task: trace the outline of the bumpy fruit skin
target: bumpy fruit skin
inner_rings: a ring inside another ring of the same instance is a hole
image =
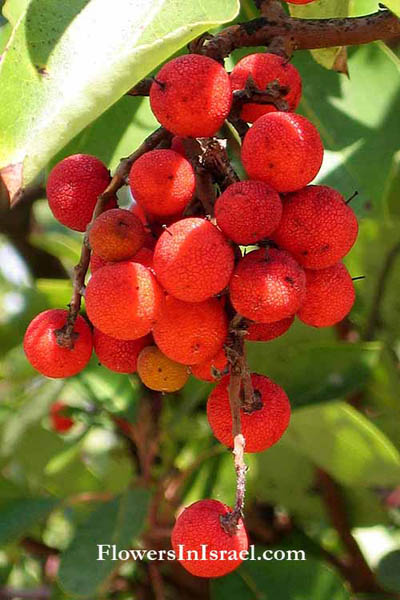
[[[99,269],[109,264],[109,262],[104,260],[99,256],[92,252],[91,254],[90,261],[90,269],[92,274]]]
[[[216,294],[226,287],[232,274],[234,263],[234,254],[232,248],[221,232],[212,224],[208,220],[200,218],[185,218],[171,225],[160,237],[155,248],[153,262],[157,277],[163,287],[173,296],[186,302],[200,302]]]
[[[231,279],[230,286],[230,298],[235,309],[241,315],[257,322],[266,323],[271,323],[291,316],[297,312],[305,298],[305,276],[304,271],[287,251],[272,249],[261,249],[250,253],[240,260]]]
[[[199,364],[212,357],[218,352],[226,340],[227,332],[227,318],[221,303],[216,299],[212,298],[200,303],[189,303],[181,301],[168,295],[160,315],[153,329],[153,334],[156,344],[164,354],[174,361],[189,365]]]
[[[306,270],[306,296],[303,304],[297,314],[300,320],[308,325],[316,327],[325,327],[332,326],[341,321],[350,312],[355,300],[355,293],[353,281],[346,268],[342,263],[338,263],[325,269],[317,270]]]
[[[152,268],[153,264],[153,254],[154,254],[152,250],[146,247],[143,247],[137,252],[131,260],[135,262],[139,263],[148,268]]]
[[[129,261],[107,265],[95,272],[90,279],[86,289],[85,300],[87,313],[94,326],[105,334],[118,339],[131,340],[145,336],[149,333],[160,312],[164,297],[164,293],[152,273],[141,264]]]
[[[91,330],[86,321],[79,314],[74,327],[74,333],[78,335],[74,340],[74,347],[71,349],[59,346],[55,332],[63,327],[66,323],[68,312],[62,309],[51,309],[38,314],[30,323],[25,333],[23,346],[27,358],[33,367],[42,374],[51,378],[61,378],[73,376],[83,370],[89,361],[92,353],[93,343]]]
[[[254,83],[259,90],[265,91],[268,85],[276,80],[280,86],[288,87],[288,92],[282,97],[287,103],[290,111],[294,111],[297,107],[300,101],[302,90],[302,82],[301,77],[297,69],[285,59],[275,54],[269,53],[256,53],[244,57],[236,64],[230,75],[231,83],[233,91],[244,89],[249,76],[251,76]],[[263,115],[278,110],[272,105],[265,105],[253,103],[246,103],[243,107],[241,113],[241,118],[250,123],[254,122]]]
[[[244,554],[239,554],[248,550],[248,538],[242,518],[238,523],[238,529],[234,535],[229,534],[222,528],[220,518],[232,512],[231,508],[217,500],[208,499],[195,502],[185,509],[178,517],[172,532],[172,546],[179,561],[188,572],[200,577],[220,577],[233,571],[241,564]],[[223,559],[215,560],[187,560],[187,551],[197,551],[199,558],[202,557],[202,545],[207,545],[207,554],[211,551],[226,552]],[[229,551],[235,551],[236,560],[228,560]],[[182,553],[182,558],[178,557]]]
[[[213,59],[200,55],[188,54],[172,60],[162,67],[150,89],[150,103],[152,111],[159,122],[167,129],[178,136],[203,137],[210,137],[216,134],[230,112],[232,101],[232,92],[229,77],[223,67]]]
[[[65,158],[56,165],[49,174],[46,188],[49,205],[54,217],[65,226],[77,231],[84,231],[91,220],[98,196],[105,190],[110,181],[110,175],[108,170],[102,162],[92,155],[76,154]],[[117,200],[113,199],[108,203],[107,208],[114,208]]]
[[[51,425],[53,430],[61,433],[65,433],[72,428],[74,424],[74,420],[71,418],[62,414],[67,407],[63,402],[59,401],[51,405],[49,414],[50,420]]]
[[[151,343],[151,336],[149,335],[133,340],[124,340],[113,338],[103,333],[99,330],[95,328],[93,334],[94,351],[99,361],[102,365],[115,372],[128,374],[136,372],[137,368],[137,358],[142,349]]]
[[[195,189],[195,176],[192,166],[181,154],[169,149],[152,150],[146,153],[133,163],[129,177],[130,188],[133,196],[146,213],[159,217],[170,216],[182,212],[193,196]]]
[[[184,386],[188,379],[189,375],[188,369],[185,365],[175,362],[162,353],[155,345],[145,347],[139,354],[137,366],[138,374],[142,382],[149,388],[156,391],[171,393],[179,390]]]
[[[206,381],[215,381],[215,378],[213,374],[213,368],[219,370],[217,371],[222,371],[226,368],[228,363],[226,354],[224,348],[221,348],[217,354],[213,357],[197,365],[192,366],[191,369],[192,375],[201,380]]]
[[[131,211],[117,208],[117,209],[108,210],[97,217],[90,229],[89,236],[89,242],[94,252],[105,261],[119,261],[129,259],[134,256],[143,245],[146,237],[146,233],[143,225],[138,217],[134,215]]]
[[[244,167],[250,179],[263,181],[279,192],[285,192],[294,191],[302,188],[312,181],[317,174],[321,166],[323,157],[323,146],[318,132],[314,125],[304,117],[295,113],[273,112],[264,115],[258,119],[246,134],[242,145],[241,156]]]
[[[346,255],[353,245],[356,239],[358,231],[358,224],[353,210],[347,205],[342,195],[332,188],[325,186],[309,186],[298,191],[286,195],[283,201],[283,212],[281,221],[273,236],[278,245],[289,251],[302,266],[311,269],[320,269],[334,265]]]
[[[277,227],[280,221],[282,213],[282,203],[278,193],[265,183],[256,181],[240,181],[229,186],[218,199],[215,205],[215,215],[217,224],[225,235],[236,243],[243,245],[250,245],[269,236]]]
[[[248,414],[241,408],[240,415],[242,431],[246,441],[245,452],[249,453],[262,452],[279,441],[289,424],[291,411],[289,400],[283,389],[269,378],[262,375],[252,374],[251,379],[254,391],[262,403],[262,407]],[[228,389],[230,376],[225,376],[210,394],[207,404],[207,415],[210,426],[216,438],[223,444],[230,448],[233,448],[232,423]]]
[[[265,342],[279,337],[286,333],[293,323],[294,321],[294,315],[281,320],[269,323],[253,323],[249,326],[245,340],[252,341],[258,341]]]

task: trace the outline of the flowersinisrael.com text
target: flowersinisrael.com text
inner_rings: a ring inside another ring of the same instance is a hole
[[[205,544],[196,550],[186,550],[184,545],[179,545],[177,553],[171,549],[167,550],[141,549],[118,549],[115,544],[97,544],[98,554],[96,560],[101,561],[107,560],[116,561],[126,561],[130,560],[141,561],[145,560],[156,561],[164,560],[171,561],[178,560],[201,561],[216,560],[249,560],[282,561],[286,560],[291,561],[302,561],[306,560],[306,554],[304,550],[297,550],[267,549],[261,552],[256,552],[255,545],[250,545],[248,550],[243,550],[239,552],[232,550],[214,550]]]

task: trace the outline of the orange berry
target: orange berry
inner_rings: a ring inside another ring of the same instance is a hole
[[[181,565],[192,574],[201,577],[218,577],[228,574],[237,568],[245,557],[248,549],[248,540],[246,530],[242,519],[239,519],[237,531],[232,535],[224,530],[221,523],[221,518],[226,516],[233,511],[226,505],[216,500],[208,499],[195,502],[185,509],[178,517],[172,532],[172,546]],[[217,552],[217,560],[209,556],[210,551]],[[202,561],[205,546],[207,555]],[[191,551],[198,554],[187,555]]]
[[[94,350],[99,361],[102,365],[115,372],[124,373],[128,374],[133,373],[137,370],[137,358],[142,349],[151,342],[151,336],[149,335],[133,340],[123,340],[114,338],[107,335],[95,328],[93,334]]]
[[[346,268],[342,263],[338,263],[325,269],[315,270],[305,270],[306,278],[306,294],[305,299],[297,315],[299,319],[308,325],[316,327],[326,327],[334,325],[344,319],[351,310],[355,300],[355,293],[353,281]]]
[[[134,256],[143,245],[146,237],[146,233],[142,223],[131,211],[117,208],[117,209],[108,210],[97,217],[90,229],[89,234],[89,242],[94,252],[105,261],[119,261],[128,259]]]
[[[157,119],[166,129],[179,136],[202,137],[212,137],[222,125],[230,112],[232,101],[232,93],[229,77],[225,70],[217,61],[205,56],[194,54],[188,54],[176,58],[170,61],[162,67],[150,89],[150,103],[152,111]]]
[[[153,258],[155,272],[162,286],[171,294],[177,298],[189,302],[200,302],[218,293],[227,286],[234,266],[234,256],[232,248],[219,230],[206,219],[198,218],[185,218],[171,225],[160,237],[156,245]]]
[[[285,59],[275,54],[269,53],[256,53],[243,57],[235,66],[230,75],[231,83],[233,91],[238,90],[243,90],[246,86],[247,80],[250,75],[256,87],[261,91],[265,91],[268,85],[275,81],[282,87],[286,87],[289,91],[282,97],[287,103],[290,111],[294,111],[297,107],[300,101],[302,89],[302,81],[299,73],[297,69]],[[277,110],[273,105],[252,103],[245,103],[241,112],[241,118],[245,121],[252,123],[266,113],[273,112]]]
[[[91,220],[98,197],[106,188],[110,181],[110,173],[104,164],[94,156],[83,154],[76,154],[67,157],[58,163],[52,170],[49,175],[46,188],[49,205],[54,217],[62,224],[74,230],[84,231]],[[116,199],[112,198],[106,206],[113,209],[116,205]]]
[[[332,188],[325,186],[308,186],[296,192],[286,195],[283,202],[283,210],[282,219],[273,237],[277,244],[290,252],[302,266],[311,269],[319,269],[331,266],[344,257],[354,244],[358,231],[358,224],[354,212],[346,203],[342,195]]]
[[[270,323],[292,316],[300,308],[305,296],[305,275],[303,270],[287,251],[273,249],[261,249],[250,253],[240,260],[230,281],[230,299],[237,312],[246,317],[257,322]]]
[[[76,320],[73,332],[73,348],[61,347],[57,340],[57,331],[65,326],[68,315],[68,311],[61,309],[50,309],[39,314],[32,320],[27,329],[24,338],[24,350],[28,360],[35,369],[47,377],[56,378],[70,377],[82,371],[89,361],[92,353],[93,342],[90,328],[86,321],[79,314]]]
[[[62,413],[68,408],[63,402],[59,401],[53,403],[50,409],[49,415],[51,424],[53,430],[61,433],[65,433],[72,428],[74,424],[74,420]]]
[[[174,215],[183,211],[188,203],[192,199],[195,189],[195,175],[191,165],[183,156],[172,150],[164,149],[150,151],[146,153],[133,163],[129,177],[130,188],[133,196],[146,213],[161,217]]]
[[[227,334],[227,318],[223,308],[218,300],[213,298],[200,303],[186,303],[171,296],[167,296],[164,306],[156,323],[153,328],[153,334],[156,344],[164,354],[173,360],[188,365],[193,365],[201,363],[216,354],[220,349],[225,341]]]
[[[137,365],[138,374],[142,382],[149,388],[156,391],[169,392],[174,392],[180,390],[185,384],[189,376],[188,368],[183,364],[175,362],[162,353],[156,346],[147,346],[139,354]]]
[[[226,368],[228,363],[226,355],[224,348],[221,348],[215,356],[199,364],[192,366],[191,369],[192,375],[201,380],[206,381],[215,381],[214,372],[214,368],[218,371],[222,371]]]
[[[294,315],[278,321],[269,323],[253,323],[249,326],[246,338],[245,339],[249,341],[260,341],[265,342],[282,336],[290,328],[294,321]]]
[[[249,130],[246,134],[242,145],[241,156],[244,167],[250,179],[263,181],[279,192],[285,192],[294,191],[302,188],[312,181],[317,174],[321,166],[323,157],[323,146],[318,132],[314,125],[304,117],[298,114],[281,112],[272,112],[260,117]]]
[[[277,192],[263,182],[253,181],[240,181],[229,186],[218,199],[215,205],[215,215],[217,224],[225,235],[236,243],[243,245],[250,245],[269,236],[278,226],[282,213],[282,203]]]
[[[95,272],[90,279],[86,289],[85,300],[87,313],[94,326],[104,333],[117,339],[130,340],[139,338],[149,333],[160,312],[164,297],[164,293],[151,272],[141,264],[129,261],[107,265]]]
[[[261,452],[278,442],[287,428],[290,420],[291,409],[287,395],[281,387],[267,377],[257,374],[252,374],[251,379],[256,400],[260,401],[260,406],[249,412],[241,407],[240,416],[242,432],[246,442],[245,451],[250,453]],[[210,426],[217,440],[231,449],[233,447],[232,420],[228,389],[230,376],[225,376],[210,394],[207,404],[207,415]]]

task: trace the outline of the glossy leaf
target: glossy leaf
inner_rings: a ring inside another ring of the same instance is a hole
[[[214,25],[233,19],[239,11],[238,0],[217,1],[211,0],[205,4],[184,0],[178,4],[173,0],[154,2],[147,0],[120,0],[117,10],[110,10],[110,6],[102,0],[75,0],[63,4],[55,0],[31,0],[23,16],[17,23],[0,66],[0,127],[2,134],[0,149],[0,168],[8,168],[3,173],[12,182],[14,194],[23,185],[32,180],[58,150],[126,93],[133,85],[182,46]]]

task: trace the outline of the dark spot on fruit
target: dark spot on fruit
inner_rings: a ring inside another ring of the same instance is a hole
[[[161,367],[157,367],[159,368],[157,369],[160,374],[162,372],[162,368]]]
[[[285,279],[285,281],[292,285],[294,284],[294,282],[293,278],[292,278],[288,276],[286,276]]]

